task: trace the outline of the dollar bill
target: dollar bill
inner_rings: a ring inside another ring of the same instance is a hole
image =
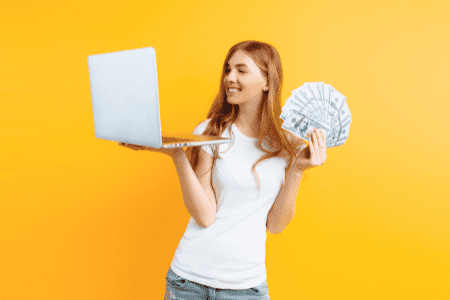
[[[309,82],[308,85],[313,93],[315,97],[318,102],[322,116],[323,119],[326,120],[325,106],[326,106],[322,92],[323,82]]]
[[[329,124],[324,121],[323,119],[315,117],[317,115],[307,112],[309,111],[299,111],[295,109],[293,109],[293,113],[294,112],[297,114],[299,114],[313,121],[321,127],[326,130],[329,130],[330,128]]]
[[[325,133],[326,139],[326,147],[328,148],[343,145],[348,137],[350,125],[352,121],[351,114],[346,101],[346,97],[333,88],[332,86],[323,82],[308,82],[294,90],[282,109],[280,118],[284,120],[282,128],[291,132],[297,136],[305,140],[309,140],[313,129],[322,128]]]
[[[319,116],[323,119],[325,119],[325,115],[324,115],[322,106],[322,102],[320,98],[320,94],[316,83],[309,82],[304,84],[305,88],[306,89],[300,90],[303,91],[308,100],[315,104],[316,109]]]
[[[282,113],[280,117],[281,119],[286,120],[287,116],[289,116],[291,113],[292,109],[296,109],[297,111],[311,114],[314,114],[314,112],[313,108],[299,104],[300,103],[293,101],[291,101],[285,105],[282,110]]]
[[[320,105],[320,101],[316,99],[314,94],[313,94],[310,85],[309,87],[309,83],[305,83],[297,93],[299,98],[304,99],[313,106],[315,110],[317,115],[321,118],[323,118],[322,111]]]
[[[337,144],[340,144],[340,142],[345,142],[345,141],[348,137],[349,128],[350,128],[351,119],[347,119],[346,121],[333,128],[331,132],[329,133],[329,137],[327,137],[327,147],[330,146],[328,145],[333,146]]]
[[[319,123],[316,122],[304,115],[294,109],[292,109],[291,113],[282,125],[282,129],[283,128],[289,131],[302,139],[307,140],[310,138],[310,134],[314,129],[322,127]]]
[[[331,104],[330,106],[331,93],[334,88],[330,85],[329,84],[325,84],[324,87],[324,97],[325,107],[326,121],[329,123],[331,121],[329,115],[329,111]]]
[[[330,108],[328,111],[329,115],[328,116],[329,122],[332,123],[333,121],[337,116],[341,109],[343,104],[346,103],[346,97],[341,94],[337,90],[333,89],[331,92],[330,99]]]

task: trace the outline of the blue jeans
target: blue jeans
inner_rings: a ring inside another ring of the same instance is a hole
[[[165,300],[270,300],[267,283],[266,281],[261,285],[247,289],[236,290],[230,289],[222,289],[211,287],[190,281],[176,274],[169,268],[166,278],[166,285]]]

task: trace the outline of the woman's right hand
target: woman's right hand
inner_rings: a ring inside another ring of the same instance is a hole
[[[119,145],[136,151],[143,150],[162,153],[170,156],[174,158],[183,153],[185,153],[184,152],[183,148],[175,148],[171,149],[157,148],[149,147],[138,145],[123,143],[120,142]]]

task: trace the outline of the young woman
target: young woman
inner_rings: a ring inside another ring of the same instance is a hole
[[[282,232],[294,216],[296,198],[303,171],[325,163],[326,155],[326,143],[324,131],[317,129],[311,134],[308,145],[301,139],[281,128],[281,98],[283,74],[280,56],[274,47],[266,43],[255,41],[245,41],[232,46],[224,60],[219,92],[205,120],[194,129],[194,133],[233,138],[233,143],[212,146],[190,147],[185,152],[182,148],[167,150],[124,144],[120,145],[136,150],[146,150],[163,153],[172,156],[180,182],[185,205],[192,217],[179,244],[167,274],[165,299],[261,299],[270,299],[266,279],[265,254],[266,230],[275,235]]]

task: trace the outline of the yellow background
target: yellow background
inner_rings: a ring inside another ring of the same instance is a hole
[[[450,66],[450,1],[323,1],[128,1],[1,1],[0,18],[0,299],[163,299],[166,273],[190,217],[184,205],[177,175],[171,158],[160,153],[136,152],[95,138],[87,61],[88,55],[152,46],[156,48],[162,128],[166,132],[190,131],[205,118],[219,85],[221,66],[229,48],[240,41],[254,39],[273,44],[280,52],[285,76],[282,105],[294,89],[308,82],[324,81],[346,96],[353,120],[349,137],[344,146],[328,149],[325,164],[308,171],[308,179],[300,184],[295,217],[282,234],[267,236],[267,279],[271,299],[450,299],[450,191],[449,127],[450,95],[448,73]]]

